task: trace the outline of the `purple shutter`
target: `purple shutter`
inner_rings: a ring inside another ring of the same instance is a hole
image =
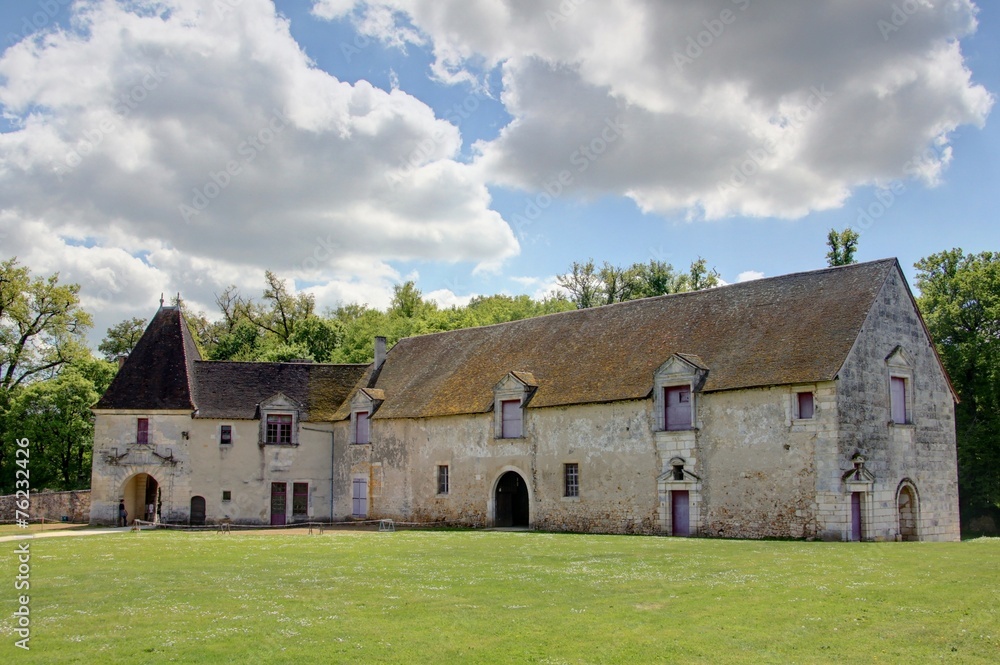
[[[687,490],[675,490],[671,492],[672,516],[672,536],[690,536],[689,493]]]
[[[851,492],[851,499],[852,524],[851,541],[861,541],[862,537],[861,495],[861,492]]]
[[[370,442],[370,428],[369,413],[364,411],[356,412],[356,435],[355,442],[359,444],[366,444]]]
[[[367,479],[353,479],[352,502],[352,516],[356,518],[363,518],[367,517]]]
[[[798,395],[798,419],[809,419],[813,418],[814,412],[814,396],[812,392],[800,392]]]
[[[137,421],[137,444],[144,445],[148,444],[148,418],[139,418]]]
[[[906,403],[906,383],[905,379],[897,377],[891,377],[891,420],[895,423],[903,424],[907,422]]]
[[[507,400],[502,402],[502,438],[518,438],[522,436],[522,412],[520,404],[520,400]]]
[[[666,430],[674,430],[690,429],[691,425],[690,387],[669,387],[664,389],[664,399],[666,406]]]

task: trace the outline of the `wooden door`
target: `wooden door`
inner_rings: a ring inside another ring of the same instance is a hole
[[[352,484],[352,516],[356,518],[366,518],[368,514],[367,511],[367,479],[355,478]]]
[[[286,483],[282,482],[272,482],[271,487],[271,514],[270,525],[286,525],[286,494],[287,490]]]
[[[204,525],[206,520],[206,502],[203,496],[192,496],[190,503],[190,524],[193,526]]]
[[[851,497],[851,514],[852,518],[851,537],[852,541],[862,541],[862,515],[861,492],[852,492]]]
[[[671,494],[672,518],[672,536],[690,536],[689,495],[688,490],[673,490]]]

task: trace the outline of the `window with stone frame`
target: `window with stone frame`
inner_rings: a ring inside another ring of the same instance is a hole
[[[139,445],[148,445],[149,441],[149,422],[148,418],[138,418],[137,420],[136,435],[136,443]]]
[[[450,484],[449,469],[449,465],[438,465],[437,470],[437,495],[445,495],[449,494]]]
[[[796,419],[803,420],[812,419],[815,414],[815,397],[813,391],[803,391],[795,393],[795,415]]]
[[[502,414],[501,438],[521,438],[523,435],[523,413],[520,400],[504,400],[501,402]]]
[[[274,445],[291,444],[293,441],[293,415],[285,413],[270,413],[266,415],[265,438],[265,443]]]
[[[220,429],[219,440],[220,444],[232,444],[232,425],[220,425]]]
[[[905,424],[910,422],[909,414],[907,404],[908,383],[906,377],[896,376],[890,376],[890,417],[893,423],[900,424]]]
[[[579,497],[580,488],[579,481],[579,463],[566,463],[564,466],[564,497]]]
[[[368,411],[357,411],[353,413],[354,419],[354,444],[370,444],[370,419]]]
[[[672,386],[664,388],[664,421],[666,430],[673,431],[690,429],[692,425],[691,393],[690,386]]]

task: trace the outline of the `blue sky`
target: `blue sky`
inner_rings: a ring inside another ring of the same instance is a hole
[[[211,315],[214,295],[230,283],[259,294],[265,269],[275,270],[328,306],[355,301],[385,306],[394,283],[409,279],[445,306],[494,292],[544,294],[573,261],[591,259],[625,265],[657,258],[682,268],[702,256],[729,282],[824,267],[826,231],[851,225],[861,231],[859,260],[897,256],[912,281],[915,260],[955,246],[973,252],[1000,249],[995,213],[1000,135],[992,106],[1000,81],[1000,12],[995,4],[937,0],[817,2],[789,9],[784,3],[744,0],[704,2],[476,2],[409,0],[242,0],[38,1],[0,4],[0,253],[82,285],[83,304],[96,314],[96,336],[123,317],[151,315],[161,292],[176,293]]]

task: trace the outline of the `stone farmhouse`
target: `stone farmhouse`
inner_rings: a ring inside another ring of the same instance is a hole
[[[213,362],[202,360],[178,308],[162,307],[96,407],[91,522],[114,523],[122,499],[131,517],[195,524],[225,521],[253,524],[388,518],[402,521],[616,533],[645,533],[681,536],[818,538],[848,540],[958,540],[959,528],[954,409],[956,398],[897,261],[890,259],[401,340],[387,353],[384,338],[375,339],[375,362],[367,365]]]

